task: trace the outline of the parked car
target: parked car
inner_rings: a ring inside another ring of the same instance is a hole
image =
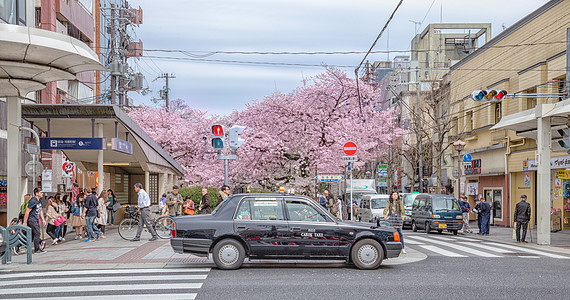
[[[211,253],[218,269],[238,269],[242,264],[246,256],[252,259],[339,259],[352,263],[361,269],[375,269],[387,258],[397,257],[401,250],[400,236],[393,228],[376,224],[340,221],[308,197],[298,195],[280,194],[241,194],[231,196],[214,210],[212,214],[176,217],[171,240],[171,246],[176,253],[191,253],[198,256],[207,256]]]
[[[404,206],[405,210],[405,218],[403,223],[403,227],[408,227],[408,225],[411,229],[412,223],[412,211],[413,203],[415,199],[419,193],[402,193],[400,195],[403,201]]]
[[[388,201],[389,195],[383,194],[379,194],[375,195],[364,195],[361,200],[358,211],[358,217],[359,221],[366,222],[377,222],[382,220],[384,208],[386,207]]]
[[[414,232],[420,229],[424,229],[426,233],[431,233],[431,230],[436,230],[440,233],[444,230],[452,232],[455,236],[462,227],[462,214],[458,202],[453,196],[436,194],[418,194],[413,202],[412,213],[412,229]]]

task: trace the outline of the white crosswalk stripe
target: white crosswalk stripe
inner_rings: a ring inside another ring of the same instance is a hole
[[[460,257],[477,256],[489,258],[512,257],[531,258],[548,257],[560,259],[570,259],[570,256],[566,256],[552,253],[536,249],[495,242],[490,242],[480,239],[448,235],[440,235],[421,233],[417,232],[404,234],[404,240],[406,244],[417,250],[428,250],[427,255],[438,255],[452,257]]]
[[[32,272],[10,272],[0,273],[0,298],[5,299],[11,297],[21,299],[30,298],[35,299],[39,298],[68,299],[111,299],[115,300],[128,299],[195,299],[198,291],[207,277],[210,268],[177,268],[175,269],[127,269],[60,271]]]

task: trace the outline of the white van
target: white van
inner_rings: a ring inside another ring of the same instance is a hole
[[[382,194],[375,194],[373,195],[364,195],[361,200],[359,205],[358,214],[358,220],[364,222],[375,222],[383,219],[383,211],[387,204],[390,195]]]

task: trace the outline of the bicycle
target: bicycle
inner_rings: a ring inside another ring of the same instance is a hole
[[[136,206],[128,206],[125,210],[126,217],[119,225],[118,230],[119,234],[123,239],[127,240],[131,240],[135,238],[138,230],[140,215]],[[158,218],[151,218],[150,221],[151,225],[154,229],[158,236],[162,239],[167,239],[171,238],[171,233],[173,226],[173,219],[169,216],[162,216]],[[148,228],[145,227],[144,230],[148,232]]]

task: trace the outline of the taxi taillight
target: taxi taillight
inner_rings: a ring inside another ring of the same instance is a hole
[[[172,226],[171,236],[174,238],[176,237],[176,227],[174,222],[173,221]]]
[[[394,241],[399,242],[400,240],[400,236],[398,232],[394,232]]]

